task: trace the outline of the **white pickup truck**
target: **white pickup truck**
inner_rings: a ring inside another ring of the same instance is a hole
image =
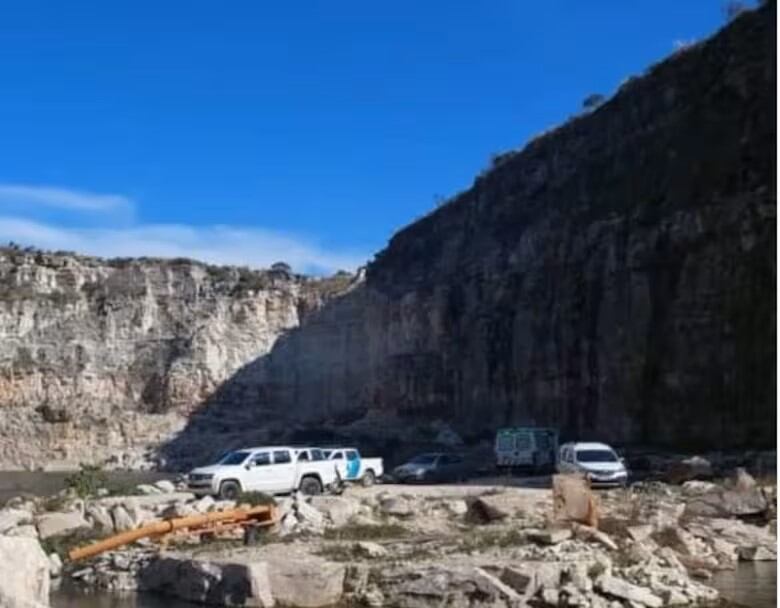
[[[337,482],[336,468],[333,462],[328,460],[320,448],[300,448],[273,446],[265,446],[231,451],[220,459],[216,464],[193,469],[187,476],[188,490],[198,495],[214,495],[224,499],[235,499],[243,492],[256,491],[271,494],[284,494],[298,490],[305,494],[312,495],[320,494],[324,488]]]
[[[383,462],[381,458],[362,458],[358,450],[353,448],[331,448],[323,450],[329,461],[335,462],[342,481],[357,482],[361,482],[365,486],[369,486],[373,485],[375,481],[383,475]]]

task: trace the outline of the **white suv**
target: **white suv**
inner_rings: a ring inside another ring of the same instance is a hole
[[[297,490],[310,495],[320,494],[326,486],[333,484],[337,478],[334,463],[327,460],[320,448],[302,448],[271,446],[235,450],[225,455],[216,464],[193,469],[187,477],[189,490],[197,495],[215,495],[225,499],[236,499],[241,492],[256,491],[272,494],[284,494]]]
[[[602,443],[588,442],[564,443],[560,448],[557,468],[560,473],[584,473],[593,485],[605,485],[626,486],[628,478],[628,473],[623,461],[610,446]]]

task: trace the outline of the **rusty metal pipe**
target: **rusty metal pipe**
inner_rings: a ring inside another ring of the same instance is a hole
[[[149,536],[160,536],[171,533],[177,530],[205,528],[217,523],[229,525],[236,525],[256,520],[258,524],[270,525],[275,521],[274,510],[273,506],[258,506],[247,509],[234,509],[203,514],[163,520],[115,535],[89,545],[73,549],[69,552],[68,557],[72,561],[88,558]]]

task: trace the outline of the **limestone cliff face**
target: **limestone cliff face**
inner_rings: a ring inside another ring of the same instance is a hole
[[[242,365],[268,352],[281,333],[298,325],[303,315],[319,306],[335,283],[294,277],[285,272],[254,272],[243,269],[214,267],[187,261],[123,260],[105,261],[65,254],[53,255],[7,249],[0,251],[0,462],[5,466],[73,465],[82,462],[106,461],[118,465],[140,465],[146,453],[184,426],[187,416]]]
[[[506,154],[466,192],[397,234],[369,267],[365,283],[321,310],[217,391],[178,440],[165,446],[171,458],[195,456],[185,448],[226,419],[222,444],[280,436],[286,429],[295,438],[331,436],[375,445],[378,439],[409,441],[431,435],[428,423],[447,422],[469,441],[490,438],[498,425],[521,423],[559,426],[565,436],[696,448],[775,445],[776,226],[775,19],[773,6],[743,16],[707,42],[680,53],[623,86],[613,98],[593,112],[529,143],[522,152]],[[268,435],[268,420],[283,420]],[[261,395],[251,405],[246,395]]]
[[[153,456],[168,466],[185,466],[233,446],[262,442],[343,440],[373,447],[428,440],[446,424],[470,442],[491,438],[498,425],[527,423],[558,426],[565,437],[598,438],[617,443],[665,444],[685,448],[775,445],[776,228],[775,7],[744,14],[709,41],[678,54],[625,85],[609,102],[501,158],[464,193],[394,236],[367,269],[365,280],[316,281],[279,274],[214,268],[188,262],[116,261],[4,252],[0,262],[0,465],[106,459],[135,464]]]

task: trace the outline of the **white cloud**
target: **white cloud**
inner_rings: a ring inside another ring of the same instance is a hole
[[[99,194],[65,188],[5,183],[0,183],[0,204],[7,203],[18,205],[32,205],[76,211],[99,212],[104,213],[131,212],[134,206],[132,201],[125,196],[114,194]]]
[[[128,227],[69,228],[13,216],[0,216],[0,242],[13,241],[24,246],[31,245],[48,250],[66,250],[106,257],[185,257],[217,264],[243,265],[264,268],[278,261],[285,261],[297,271],[307,273],[329,273],[340,269],[353,270],[364,263],[368,256],[357,252],[329,250],[308,239],[257,227],[242,228],[222,225],[204,226],[192,226],[176,224],[139,224]]]
[[[58,187],[0,183],[0,243],[12,241],[23,246],[32,246],[47,250],[64,250],[104,257],[184,257],[216,264],[242,265],[263,268],[282,260],[299,272],[316,274],[355,269],[367,260],[366,254],[353,251],[336,251],[322,246],[312,239],[260,227],[238,227],[226,225],[146,224],[133,221],[135,204],[129,197],[117,194],[102,194]],[[100,224],[78,222],[84,213],[99,214]],[[67,225],[60,224],[63,211],[67,216]]]

